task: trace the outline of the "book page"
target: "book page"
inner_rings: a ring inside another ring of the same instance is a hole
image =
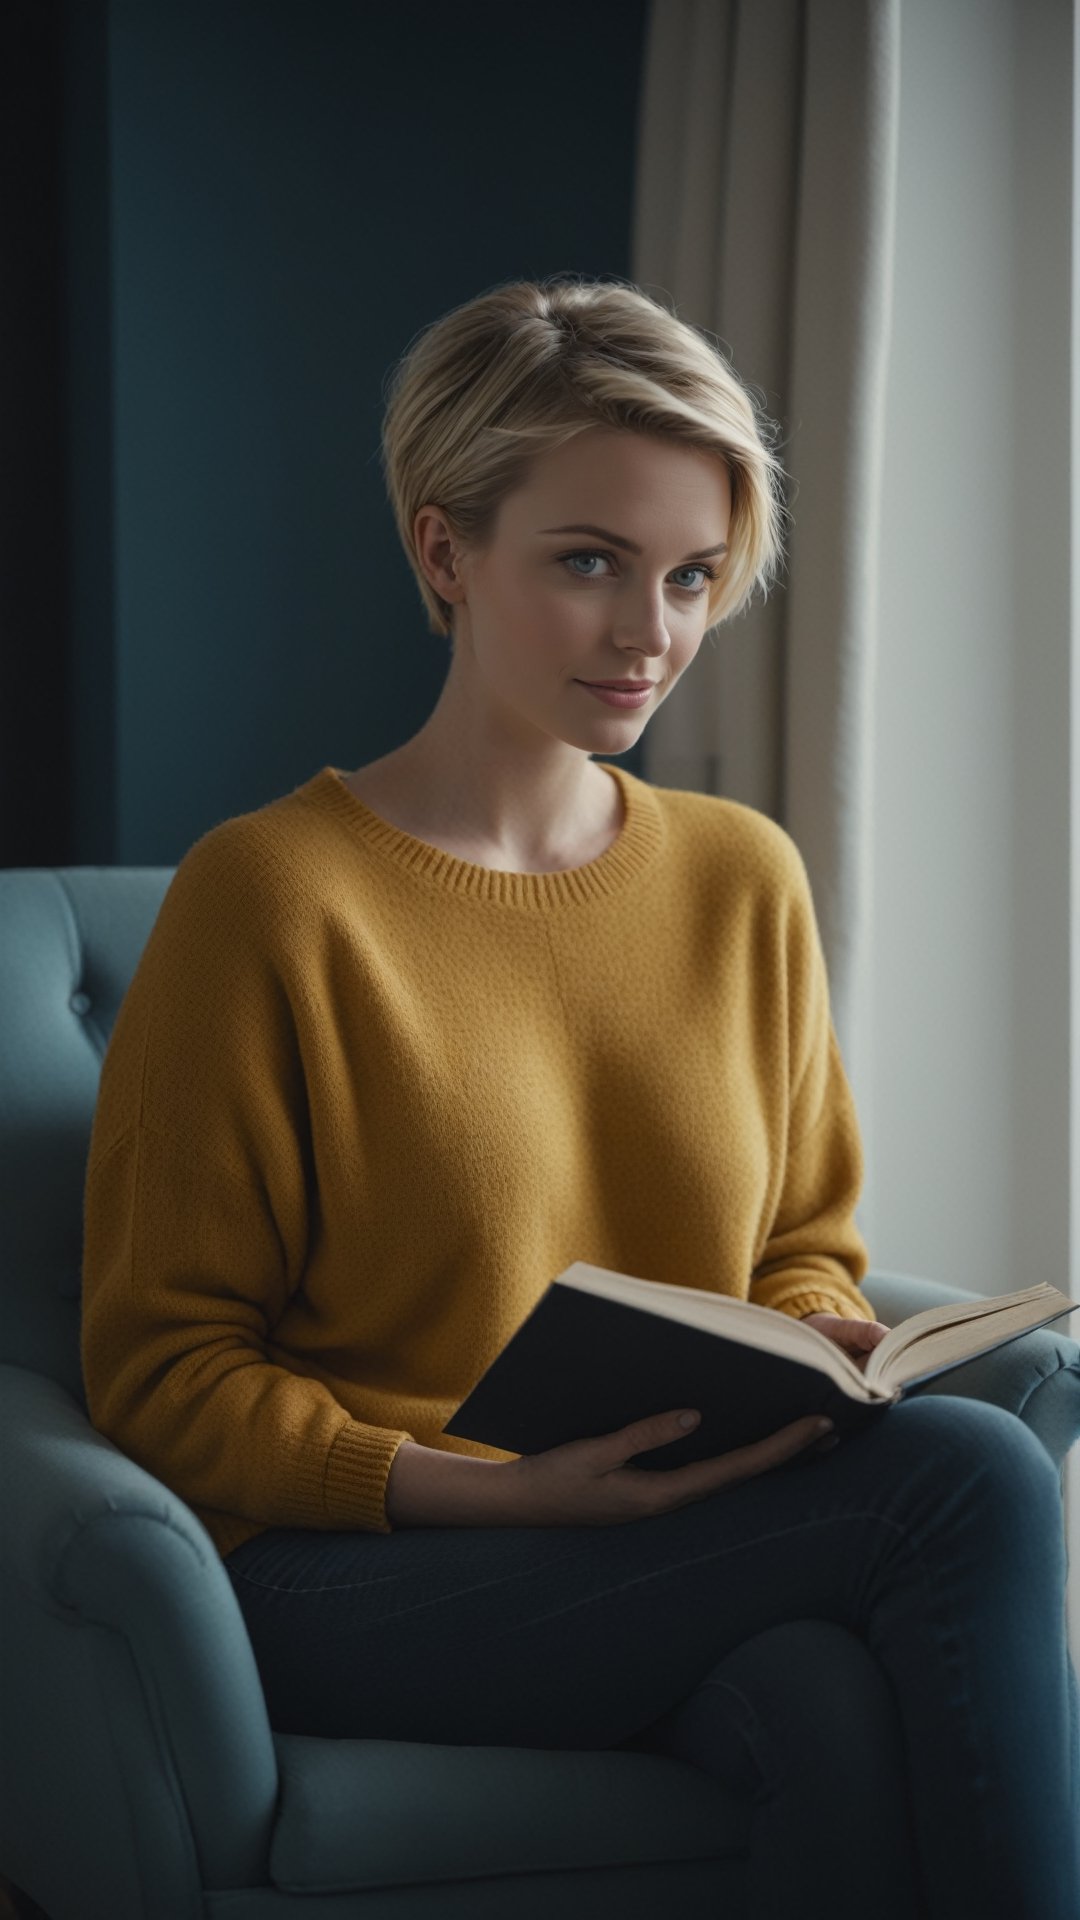
[[[866,1377],[893,1388],[918,1375],[953,1362],[975,1357],[1016,1333],[1028,1330],[1077,1305],[1048,1283],[1004,1295],[990,1297],[984,1302],[957,1302],[925,1310],[899,1323],[878,1343],[867,1364]]]

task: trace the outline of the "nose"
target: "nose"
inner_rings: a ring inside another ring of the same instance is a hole
[[[638,607],[634,614],[629,614],[620,621],[616,638],[621,650],[639,652],[644,662],[648,660],[661,660],[670,651],[671,641],[667,627],[662,594],[658,593]],[[643,669],[642,678],[646,675],[647,669]]]

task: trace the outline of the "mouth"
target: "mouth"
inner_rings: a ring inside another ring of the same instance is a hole
[[[584,690],[592,693],[594,698],[615,710],[641,710],[648,704],[655,689],[655,682],[632,682],[598,683],[579,681]]]

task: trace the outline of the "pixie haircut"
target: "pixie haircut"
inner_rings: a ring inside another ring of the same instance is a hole
[[[483,552],[491,545],[501,500],[527,481],[534,457],[596,426],[633,431],[716,455],[728,468],[732,500],[728,546],[707,600],[708,629],[742,612],[758,586],[766,598],[783,560],[784,470],[771,448],[778,430],[710,337],[630,281],[561,274],[542,281],[505,282],[458,306],[420,331],[383,381],[382,469],[397,528],[434,634],[453,637],[453,607],[434,591],[419,563],[413,525],[421,505],[438,506],[461,550]]]

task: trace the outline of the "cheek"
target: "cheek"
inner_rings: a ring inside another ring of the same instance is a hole
[[[669,633],[671,644],[664,666],[664,672],[669,684],[675,682],[692,666],[701,646],[700,639],[690,637],[682,632],[680,626],[673,621],[669,626]]]
[[[579,646],[592,643],[603,630],[606,617],[602,595],[562,590],[541,577],[540,582],[517,594],[509,624],[513,649],[522,661],[537,666],[555,666],[573,656]]]
[[[480,641],[490,673],[515,679],[553,661],[560,637],[568,631],[568,614],[545,582],[530,575],[489,581],[485,594]]]

